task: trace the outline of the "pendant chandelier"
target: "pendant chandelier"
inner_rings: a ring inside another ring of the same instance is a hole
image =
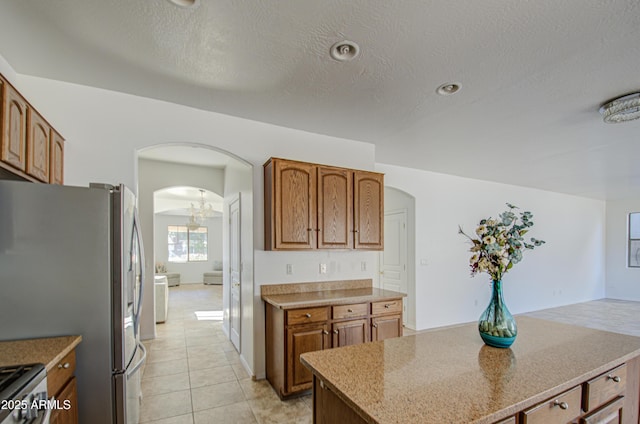
[[[199,189],[201,197],[199,203],[199,207],[195,207],[193,203],[191,203],[190,210],[190,215],[189,220],[186,225],[189,230],[193,231],[199,228],[204,220],[213,217],[214,213],[213,205],[205,203],[204,196],[205,190]]]

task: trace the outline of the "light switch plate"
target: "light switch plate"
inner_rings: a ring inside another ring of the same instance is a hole
[[[321,263],[320,266],[320,274],[326,274],[327,272],[327,265],[325,263]]]

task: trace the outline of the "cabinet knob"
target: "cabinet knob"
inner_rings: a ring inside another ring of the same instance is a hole
[[[326,330],[324,330],[321,332],[325,335],[328,335],[330,333]]]
[[[553,404],[555,406],[559,406],[561,409],[566,410],[567,410],[569,406],[566,402],[562,402],[558,400],[555,400]]]
[[[358,233],[360,231],[356,229],[353,230],[354,233]]]
[[[386,304],[385,303],[384,308],[388,309],[394,304]]]
[[[312,315],[310,313],[306,313],[305,315],[307,318],[311,318]]]
[[[339,330],[335,329],[337,330],[333,330],[334,335],[335,334],[338,334],[339,332]]]
[[[68,369],[70,367],[70,363],[67,362],[63,364],[58,364],[58,368],[61,369]]]
[[[379,324],[375,323],[371,325],[375,328],[379,327],[378,326],[378,325]]]
[[[352,309],[348,309],[347,312],[352,313],[353,313],[353,310]]]
[[[617,383],[619,383],[621,381],[620,377],[616,375],[617,376],[608,375],[607,378],[608,379],[612,380]]]

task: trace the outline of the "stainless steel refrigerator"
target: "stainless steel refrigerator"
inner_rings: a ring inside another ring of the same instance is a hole
[[[139,338],[139,319],[141,310],[144,261],[141,237],[134,194],[124,186],[92,185],[88,188],[50,185],[15,181],[0,181],[0,340],[7,340],[81,334],[83,340],[76,349],[79,423],[137,424],[139,419],[140,395],[140,368],[147,355]]]

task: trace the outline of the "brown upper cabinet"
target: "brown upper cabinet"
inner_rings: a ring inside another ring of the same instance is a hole
[[[264,166],[265,200],[265,250],[352,249],[383,250],[383,206],[384,186],[382,174],[276,158],[271,158]]]
[[[64,154],[64,139],[27,101],[17,90],[0,75],[0,168],[24,180],[58,184],[63,184]]]
[[[2,146],[0,159],[4,162],[23,172],[26,170],[26,149],[27,127],[27,102],[12,86],[4,81],[2,81],[2,138],[1,142]]]

